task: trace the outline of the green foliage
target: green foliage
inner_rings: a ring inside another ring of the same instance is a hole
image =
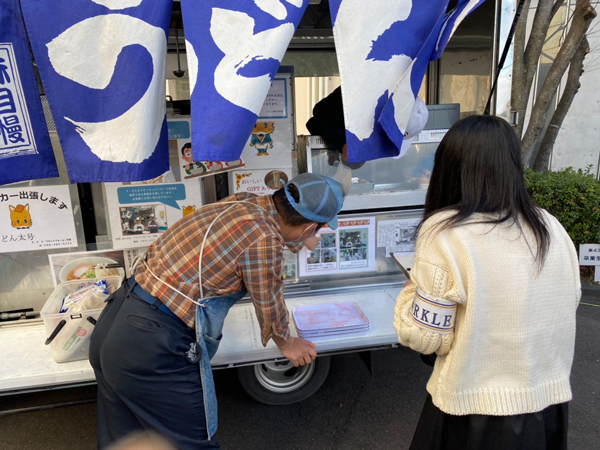
[[[594,243],[600,243],[600,182],[591,172],[592,165],[584,170],[580,169],[576,171],[571,168],[555,172],[550,171],[540,172],[533,171],[529,169],[525,171],[526,185],[540,206],[547,210],[558,219],[570,236],[579,252],[579,244]]]

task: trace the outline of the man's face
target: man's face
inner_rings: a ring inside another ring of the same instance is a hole
[[[282,235],[286,242],[293,242],[297,243],[304,242],[308,239],[312,237],[316,234],[318,230],[318,225],[315,223],[311,223],[313,224],[297,226],[289,229],[284,232],[282,230]]]

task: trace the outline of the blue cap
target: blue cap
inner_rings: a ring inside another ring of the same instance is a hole
[[[285,191],[287,199],[297,212],[307,219],[314,222],[321,223],[327,223],[331,229],[336,229],[338,225],[337,216],[343,205],[344,194],[343,189],[339,182],[329,177],[319,175],[311,173],[303,173],[291,179],[285,187]],[[294,185],[298,190],[299,196],[299,200],[297,203],[289,192],[289,185]]]

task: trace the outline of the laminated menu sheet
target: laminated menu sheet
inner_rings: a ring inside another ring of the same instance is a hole
[[[343,335],[368,332],[369,328],[369,320],[360,308],[356,302],[343,302],[296,307],[292,309],[292,314],[300,337],[332,337]]]

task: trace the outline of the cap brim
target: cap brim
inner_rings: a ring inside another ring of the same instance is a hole
[[[337,217],[333,219],[329,221],[328,221],[327,225],[333,230],[336,230],[338,227],[338,222]]]
[[[394,159],[398,159],[404,156],[405,155],[412,144],[413,141],[415,137],[414,135],[413,137],[404,139],[400,150],[399,155],[393,157]]]

